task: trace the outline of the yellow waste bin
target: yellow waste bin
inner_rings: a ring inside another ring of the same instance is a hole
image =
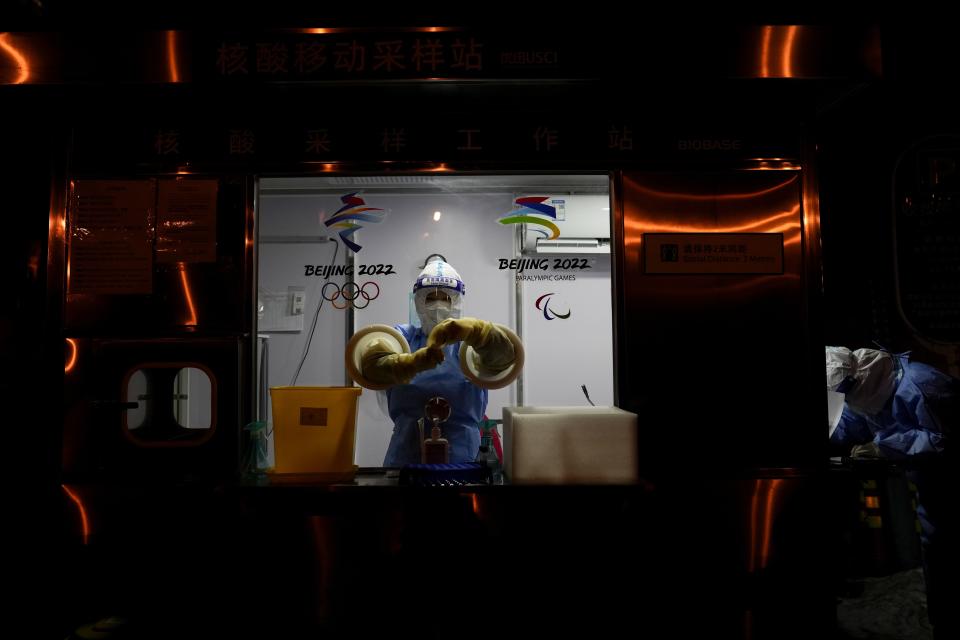
[[[357,406],[361,387],[287,387],[270,387],[273,421],[274,457],[273,477],[302,475],[331,480],[352,479],[355,470],[354,459]]]

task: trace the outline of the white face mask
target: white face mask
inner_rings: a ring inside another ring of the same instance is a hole
[[[424,334],[429,335],[433,328],[442,321],[447,319],[453,317],[453,311],[451,301],[436,300],[434,301],[425,301],[420,310],[419,316]]]

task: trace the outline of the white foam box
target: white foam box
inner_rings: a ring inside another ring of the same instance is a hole
[[[634,484],[638,479],[637,440],[637,415],[615,407],[503,407],[504,471],[510,484]]]

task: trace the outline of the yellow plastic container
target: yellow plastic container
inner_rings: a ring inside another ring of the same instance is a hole
[[[271,387],[275,463],[273,469],[274,475],[306,475],[332,479],[348,479],[353,477],[357,406],[361,388],[355,387]]]

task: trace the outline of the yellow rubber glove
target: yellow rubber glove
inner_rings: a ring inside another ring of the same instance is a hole
[[[443,361],[444,357],[442,350],[438,347],[428,346],[408,354],[394,352],[386,341],[378,339],[371,342],[365,349],[361,357],[361,371],[366,378],[372,382],[380,384],[406,384],[419,372],[434,368]]]
[[[462,341],[473,347],[476,354],[475,363],[481,372],[490,375],[498,373],[513,364],[515,360],[514,346],[509,337],[492,323],[481,319],[467,317],[465,318],[444,320],[435,327],[428,338],[427,347],[439,347],[459,341]]]

